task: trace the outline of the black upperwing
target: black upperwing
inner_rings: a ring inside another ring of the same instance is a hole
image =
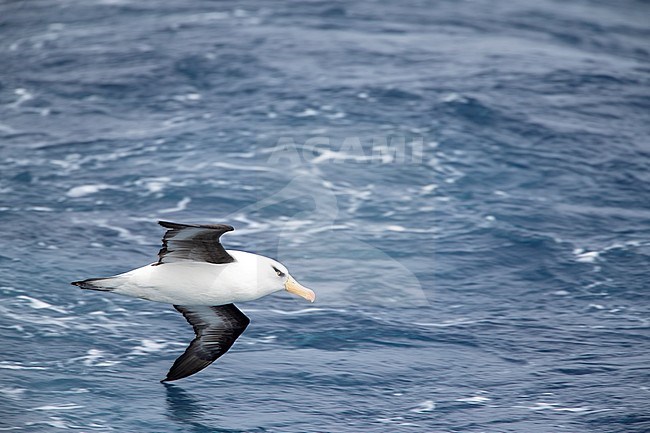
[[[159,221],[160,225],[168,229],[162,240],[162,247],[158,254],[159,260],[157,264],[171,263],[181,261],[188,261],[205,262],[217,264],[221,264],[233,262],[234,258],[228,254],[220,242],[220,237],[225,233],[234,230],[233,226],[220,224],[214,225],[198,225],[182,224],[163,221]]]
[[[229,350],[235,341],[244,331],[250,322],[249,318],[245,315],[233,304],[227,304],[219,306],[184,306],[174,305],[174,308],[183,314],[187,321],[193,326],[196,336],[187,349],[174,363],[163,382],[172,381],[187,377],[201,371]]]

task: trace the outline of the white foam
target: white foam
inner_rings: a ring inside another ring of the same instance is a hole
[[[26,389],[14,387],[0,387],[0,394],[4,395],[10,398],[16,399],[20,399],[26,390]]]
[[[592,263],[596,261],[600,254],[600,253],[596,251],[576,252],[581,250],[582,249],[578,249],[573,251],[576,256],[575,260],[582,263]]]
[[[401,416],[394,416],[396,417],[382,418],[377,418],[376,421],[383,423],[393,423],[401,421],[405,419]]]
[[[429,184],[422,187],[421,188],[421,193],[426,194],[431,192],[435,190],[439,186],[436,184]]]
[[[0,369],[19,370],[44,370],[47,368],[43,367],[31,366],[26,366],[18,364],[13,364],[6,362],[0,362]]]
[[[554,407],[558,405],[553,403],[538,402],[530,406],[513,406],[516,408],[522,408],[531,410],[535,411],[542,410],[550,410],[554,408]]]
[[[55,211],[53,208],[41,206],[33,206],[25,208],[26,211],[45,212],[53,212]]]
[[[71,389],[64,391],[62,391],[62,393],[67,394],[76,394],[89,393],[90,391],[89,389],[85,388],[71,388]]]
[[[628,241],[621,243],[617,242],[604,248],[603,247],[603,252],[606,252],[610,250],[617,249],[626,249],[629,247],[639,247],[643,245],[644,245],[644,243],[640,241],[632,240],[633,241]]]
[[[412,411],[410,412],[421,413],[433,411],[436,407],[436,405],[434,401],[430,400],[427,400],[423,402],[418,406],[410,410]]]
[[[22,322],[39,325],[39,327],[45,332],[51,333],[55,332],[52,327],[58,327],[68,329],[73,326],[81,330],[81,326],[75,317],[69,316],[56,318],[40,313],[34,313],[32,314],[28,311],[22,311],[18,313],[14,313],[1,308],[0,309],[0,313],[4,314],[5,316],[14,320],[17,322]]]
[[[61,313],[65,314],[69,313],[65,310],[54,306],[48,303],[38,299],[24,295],[17,296],[18,299],[23,299],[29,302],[29,307],[36,309],[49,309]]]
[[[490,398],[482,396],[473,396],[471,397],[456,399],[456,401],[461,402],[476,404],[484,403],[484,402],[492,400]]]
[[[169,213],[178,212],[182,211],[186,209],[188,204],[191,202],[191,198],[187,197],[185,197],[179,201],[176,206],[172,208],[164,209],[157,211],[160,213]]]
[[[120,237],[126,240],[133,241],[140,245],[151,245],[151,242],[146,238],[140,235],[136,235],[130,232],[128,229],[110,224],[105,221],[96,221],[95,223],[97,226],[112,230],[117,232]]]
[[[10,107],[17,108],[25,102],[29,101],[29,100],[33,99],[33,94],[32,94],[25,89],[23,88],[17,88],[13,91],[18,97],[16,101],[11,104],[9,104]]]
[[[168,183],[171,182],[171,178],[167,177],[155,177],[149,178],[140,179],[134,183],[138,186],[142,186],[147,189],[151,193],[158,193],[164,190]]]
[[[479,323],[484,320],[471,320],[463,318],[458,318],[460,319],[455,319],[437,323],[433,322],[415,322],[414,324],[419,326],[440,327],[449,327],[470,324]]]
[[[84,406],[79,405],[71,403],[67,404],[55,405],[47,405],[38,407],[33,409],[34,410],[41,410],[45,411],[58,410],[73,410],[83,408]]]
[[[528,409],[534,411],[550,410],[560,412],[571,412],[575,413],[588,412],[599,412],[609,409],[604,409],[594,410],[590,407],[562,407],[557,403],[537,402],[530,406],[513,406],[516,408],[521,408]]]
[[[102,358],[103,351],[96,349],[89,349],[86,356],[77,359],[83,360],[82,361],[82,363],[87,366],[91,366],[95,364],[98,360]]]
[[[569,407],[559,407],[561,408],[556,408],[552,410],[558,411],[562,411],[571,412],[577,413],[590,411],[592,409],[589,407],[573,407],[575,408]]]
[[[598,258],[599,260],[601,254],[606,253],[611,250],[620,249],[636,248],[644,245],[646,243],[636,240],[630,240],[632,241],[621,242],[616,242],[608,246],[602,248],[598,250],[594,250],[590,251],[583,248],[576,248],[572,251],[575,256],[575,260],[582,263],[594,263]]]
[[[467,98],[457,93],[453,92],[444,96],[442,99],[443,102],[463,102],[463,103],[467,102]]]
[[[308,108],[303,111],[303,112],[295,114],[296,117],[312,117],[318,115],[319,112],[316,110],[310,108]]]
[[[136,346],[130,353],[132,355],[147,355],[151,353],[159,352],[167,347],[168,343],[162,343],[147,339],[142,339],[140,345]]]
[[[30,426],[42,424],[60,429],[66,429],[79,428],[72,425],[64,422],[64,421],[55,417],[50,417],[50,419],[48,420],[36,422],[26,422],[25,425]]]
[[[246,164],[236,164],[224,162],[216,162],[211,165],[216,167],[228,169],[238,170],[259,171],[263,171],[267,172],[272,171],[276,171],[268,167]]]
[[[71,188],[66,194],[69,197],[73,198],[77,198],[96,193],[102,190],[113,188],[109,185],[105,184],[91,184],[87,185],[83,185]]]
[[[256,339],[246,339],[244,340],[244,344],[251,345],[255,345],[259,343],[264,344],[275,343],[277,339],[277,336],[273,335],[269,335]]]

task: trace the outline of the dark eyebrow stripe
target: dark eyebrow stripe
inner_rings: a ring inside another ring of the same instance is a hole
[[[276,271],[274,272],[281,274],[279,275],[284,275],[284,272],[283,272],[275,267],[275,266],[272,265],[272,268]]]

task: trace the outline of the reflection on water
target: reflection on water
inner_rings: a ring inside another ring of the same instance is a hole
[[[167,417],[176,423],[181,424],[188,431],[205,433],[205,432],[228,433],[240,432],[241,430],[224,429],[214,426],[209,426],[200,421],[209,410],[218,411],[218,408],[208,408],[200,402],[200,400],[180,387],[175,385],[164,383],[166,391],[167,413]]]

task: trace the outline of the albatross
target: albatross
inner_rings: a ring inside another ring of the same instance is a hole
[[[232,226],[223,224],[207,225],[182,224],[159,220],[160,225],[166,228],[157,262],[112,277],[92,278],[70,283],[83,289],[110,292],[156,302],[172,304],[185,318],[194,329],[195,337],[182,355],[178,357],[162,382],[169,382],[190,376],[202,370],[226,353],[250,323],[250,319],[233,304],[253,300],[281,290],[300,296],[311,302],[315,300],[314,292],[298,283],[289,273],[286,267],[277,261],[264,256],[242,251],[224,249],[219,239],[224,233],[235,230]]]

